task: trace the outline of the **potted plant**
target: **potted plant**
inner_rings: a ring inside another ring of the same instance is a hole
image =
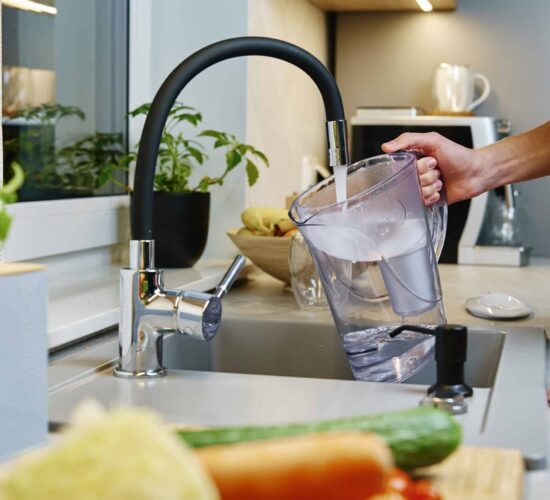
[[[23,201],[32,201],[50,199],[70,198],[93,195],[94,191],[104,186],[110,181],[120,184],[114,177],[115,172],[119,167],[119,162],[124,153],[122,133],[97,132],[84,136],[59,149],[55,143],[55,125],[61,120],[72,117],[85,121],[85,113],[78,107],[53,103],[31,107],[20,111],[6,122],[9,126],[11,120],[22,120],[30,126],[22,127],[9,127],[5,128],[4,149],[5,157],[8,163],[14,162],[25,165],[26,182],[19,193],[19,198]]]
[[[202,116],[199,111],[180,102],[176,102],[169,113],[167,123],[162,133],[154,182],[155,191],[154,198],[153,216],[156,262],[161,267],[191,267],[201,256],[206,245],[209,225],[210,199],[209,189],[214,185],[222,186],[227,175],[244,162],[249,185],[253,186],[259,177],[258,161],[268,166],[268,159],[263,153],[252,146],[241,142],[232,134],[213,130],[203,130],[190,139],[177,125],[185,123],[195,128],[202,122]],[[225,168],[222,174],[216,177],[204,175],[194,184],[190,181],[191,174],[204,163],[208,157],[205,151],[204,140],[213,141],[213,149],[225,149]],[[131,117],[148,114],[151,104],[144,104],[129,113]],[[138,153],[132,152],[121,161],[122,168],[126,168],[135,158]]]
[[[120,169],[120,162],[124,156],[123,147],[123,133],[96,132],[85,136],[57,151],[57,172],[59,185],[66,190],[74,192],[92,193],[111,182],[126,189],[126,185],[115,178],[115,172]]]

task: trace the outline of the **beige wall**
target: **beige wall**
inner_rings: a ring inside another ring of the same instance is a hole
[[[247,141],[267,154],[271,165],[269,169],[262,168],[258,182],[247,191],[247,206],[284,206],[284,197],[300,189],[300,168],[302,156],[313,155],[326,165],[325,120],[321,97],[312,81],[306,74],[288,63],[268,58],[248,58],[247,99]],[[268,36],[292,42],[311,52],[325,64],[327,56],[326,22],[324,13],[306,0],[249,0],[248,34],[252,36]]]
[[[130,89],[130,109],[150,100],[169,73],[182,61],[200,48],[223,39],[247,35],[248,0],[134,0],[130,10],[136,27],[131,66]],[[186,86],[178,99],[202,111],[203,121],[198,130],[213,129],[231,133],[243,141],[246,136],[246,94],[247,58],[236,58],[215,65],[198,75]],[[214,186],[211,190],[210,222],[207,247],[204,254],[204,258],[228,258],[234,256],[237,250],[226,234],[227,230],[240,226],[240,213],[245,209],[245,165],[239,165],[226,179],[223,186]],[[205,175],[220,176],[225,167],[224,150],[211,148],[213,141],[204,140],[208,160],[192,176],[193,183]],[[138,126],[134,131],[132,143],[138,140],[141,130]],[[187,127],[182,127],[186,134],[195,134]]]

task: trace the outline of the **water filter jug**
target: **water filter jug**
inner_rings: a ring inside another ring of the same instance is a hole
[[[414,153],[400,152],[366,159],[349,166],[345,178],[347,198],[337,203],[335,176],[328,178],[301,194],[292,205],[290,215],[307,242],[323,284],[335,323],[343,341],[350,365],[357,379],[386,382],[402,381],[413,375],[430,357],[433,351],[434,338],[410,331],[393,339],[387,334],[401,324],[414,324],[428,327],[446,323],[436,258],[443,245],[446,227],[446,203],[427,208],[423,202]]]

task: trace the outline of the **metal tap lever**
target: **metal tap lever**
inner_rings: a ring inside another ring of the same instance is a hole
[[[185,291],[179,293],[177,303],[176,301],[177,313],[176,325],[179,332],[202,340],[209,341],[216,335],[219,329],[221,322],[222,309],[221,302],[222,297],[227,293],[239,275],[247,260],[243,256],[239,255],[234,260],[215,290],[214,294]]]
[[[238,255],[234,260],[219,284],[216,288],[214,294],[217,298],[222,299],[229,290],[239,275],[243,268],[246,263],[246,259],[243,255]]]

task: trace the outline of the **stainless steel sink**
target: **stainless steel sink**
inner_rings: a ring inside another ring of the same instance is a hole
[[[165,365],[170,369],[167,377],[151,380],[123,380],[111,376],[116,354],[116,338],[111,337],[95,347],[82,347],[50,365],[50,420],[60,423],[68,422],[71,410],[83,399],[92,397],[109,406],[121,404],[142,405],[154,408],[169,421],[205,425],[224,425],[267,424],[374,413],[416,406],[435,379],[434,362],[429,363],[405,384],[385,384],[353,381],[338,335],[331,324],[248,317],[244,319],[226,318],[218,335],[210,344],[180,336],[166,337],[163,347]],[[465,379],[474,389],[474,396],[468,400],[468,412],[458,417],[464,432],[464,443],[472,445],[521,449],[529,468],[544,468],[547,453],[545,379],[546,341],[544,329],[523,327],[491,331],[479,329],[470,330]]]
[[[468,414],[459,418],[463,424],[465,441],[474,444],[489,446],[519,448],[523,451],[528,468],[539,468],[545,465],[546,449],[545,402],[545,330],[533,328],[512,328],[500,331],[469,329],[467,362],[465,368],[465,381],[474,388],[474,397],[469,400]],[[337,331],[333,325],[304,323],[262,319],[226,319],[218,336],[209,344],[180,336],[173,336],[165,340],[164,357],[166,366],[173,369],[325,379],[353,380]],[[435,382],[435,362],[431,360],[401,387],[418,387],[418,403],[428,386]],[[388,397],[400,397],[392,390]]]
[[[335,327],[327,324],[314,324],[267,320],[245,320],[229,319],[225,321],[218,336],[209,344],[182,336],[173,336],[166,340],[164,346],[164,358],[166,367],[177,369],[189,369],[235,373],[304,377],[332,379],[354,380]],[[487,388],[493,385],[505,339],[505,334],[493,331],[470,330],[465,378],[470,386]],[[433,359],[405,383],[429,385],[435,382],[435,363]]]

